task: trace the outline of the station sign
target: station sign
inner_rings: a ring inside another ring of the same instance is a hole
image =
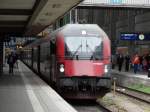
[[[120,4],[124,1],[120,0],[110,0],[110,3],[119,4]]]
[[[95,6],[105,6],[103,5],[108,6],[114,6],[112,5],[117,6],[115,5],[122,7],[122,6],[125,7],[143,7],[141,8],[145,7],[143,8],[149,8],[150,4],[150,0],[85,0],[79,5],[83,6],[87,6],[86,5],[90,6],[94,5]]]
[[[149,40],[150,42],[150,33],[121,33],[120,38],[120,40],[125,40],[138,41],[145,41]]]

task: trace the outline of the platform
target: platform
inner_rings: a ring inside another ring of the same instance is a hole
[[[148,78],[147,72],[139,72],[136,74],[135,74],[131,71],[127,72],[123,71],[119,72],[118,70],[112,70],[112,77],[116,77],[118,79],[116,81],[118,85],[125,86],[126,87],[137,84],[140,84],[148,86],[150,85],[150,78]]]
[[[16,68],[13,75],[8,74],[8,69],[6,66],[4,69],[4,75],[0,76],[0,112],[77,112],[75,109],[62,98],[48,85],[37,76],[21,62],[19,62],[19,67],[18,69]]]

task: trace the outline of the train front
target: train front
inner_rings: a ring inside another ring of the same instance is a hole
[[[62,53],[64,51],[63,56],[59,56],[65,58],[61,58],[58,60],[59,66],[58,65],[59,73],[59,86],[61,93],[65,96],[63,97],[74,99],[94,99],[99,96],[102,96],[109,91],[111,86],[110,65],[110,42],[107,36],[97,25],[95,26],[86,25],[82,25],[78,28],[79,27],[72,28],[73,32],[71,34],[71,30],[69,33],[64,32],[64,38],[62,39],[63,38],[59,39],[64,42],[64,47],[60,42],[57,49],[62,51],[58,51],[58,55]],[[63,46],[64,50],[62,50]]]

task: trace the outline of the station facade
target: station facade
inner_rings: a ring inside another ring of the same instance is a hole
[[[135,9],[125,8],[99,8],[77,7],[77,8],[71,11],[64,16],[64,18],[62,18],[56,22],[55,27],[55,28],[59,28],[58,27],[68,23],[83,23],[98,24],[107,34],[110,38],[112,43],[112,52],[114,53],[119,52],[123,52],[123,53],[125,56],[127,52],[128,53],[132,55],[133,53],[137,52],[143,55],[148,53],[150,49],[150,39],[144,40],[125,40],[121,39],[121,34],[124,33],[131,33],[146,34],[150,35],[150,28],[149,30],[150,24],[150,16],[149,9],[143,9],[139,8]],[[150,36],[148,37],[149,39],[150,37]]]

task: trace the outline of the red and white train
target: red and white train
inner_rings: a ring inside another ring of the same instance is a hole
[[[68,24],[63,27],[55,31],[48,36],[44,38],[38,40],[34,42],[27,46],[23,53],[24,62],[27,64],[47,80],[51,84],[55,86],[60,94],[66,98],[77,99],[94,99],[99,96],[103,95],[109,91],[111,86],[111,70],[110,63],[111,65],[110,59],[111,55],[110,46],[110,41],[108,37],[102,29],[98,25],[94,24]]]

